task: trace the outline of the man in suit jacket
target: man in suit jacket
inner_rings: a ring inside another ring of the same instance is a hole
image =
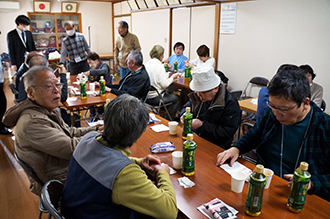
[[[23,15],[19,15],[15,20],[15,22],[17,26],[14,30],[10,31],[7,35],[7,41],[8,49],[11,61],[11,68],[15,71],[17,71],[17,68],[20,67],[24,60],[26,52],[29,52],[37,50],[36,49],[32,35],[32,33],[27,29],[29,29],[28,25],[30,25],[30,20],[27,16]]]

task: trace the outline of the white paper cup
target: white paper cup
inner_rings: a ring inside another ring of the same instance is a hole
[[[169,134],[172,135],[176,135],[177,133],[178,122],[174,121],[171,121],[168,123],[169,127]]]
[[[182,162],[183,152],[181,151],[176,151],[172,152],[172,157],[173,167],[176,169],[181,169],[182,167]]]
[[[247,176],[243,173],[241,172],[238,172],[231,174],[231,190],[236,193],[241,193],[243,189],[246,177]]]
[[[272,178],[272,177],[274,174],[274,173],[271,169],[267,168],[264,168],[264,174],[266,175],[267,179],[265,187],[265,189],[268,189],[270,185]]]
[[[95,91],[95,83],[89,83],[89,90],[91,91]]]
[[[66,74],[66,78],[69,79],[70,79],[70,72],[67,72]]]

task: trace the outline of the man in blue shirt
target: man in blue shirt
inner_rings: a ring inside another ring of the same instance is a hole
[[[320,108],[314,103],[310,101],[311,94],[308,79],[296,68],[285,68],[278,71],[271,81],[268,87],[269,100],[267,104],[269,108],[252,128],[229,149],[217,155],[217,166],[224,164],[229,159],[231,166],[239,155],[255,149],[258,156],[258,163],[262,164],[266,167],[272,169],[276,175],[292,181],[294,170],[298,167],[300,162],[305,160],[309,165],[309,171],[312,176],[308,187],[309,193],[313,193],[329,201],[330,201],[330,141],[329,137],[330,129],[330,116],[322,112]]]
[[[168,63],[169,68],[172,69],[174,68],[174,62],[176,61],[178,65],[178,70],[181,69],[184,73],[185,65],[185,60],[189,60],[188,59],[187,57],[183,55],[183,52],[185,48],[184,44],[181,42],[176,42],[174,46],[174,53],[176,54],[171,55],[166,61],[165,59],[165,63]]]

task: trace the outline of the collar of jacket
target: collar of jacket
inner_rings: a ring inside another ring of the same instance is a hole
[[[209,110],[214,109],[221,108],[225,107],[225,99],[226,87],[221,84],[220,83],[219,89],[212,101],[214,101],[208,109]],[[192,104],[192,112],[195,116],[194,112],[198,113],[197,112],[202,103],[202,102],[195,92],[192,92],[188,94],[188,98],[191,100]]]

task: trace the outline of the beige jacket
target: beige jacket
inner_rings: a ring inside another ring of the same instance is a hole
[[[79,128],[71,128],[62,120],[59,112],[55,110],[52,115],[44,108],[29,99],[26,99],[8,110],[3,117],[3,123],[10,127],[16,126],[15,131],[15,149],[19,157],[29,165],[36,173],[39,179],[45,183],[53,178],[65,183],[69,163],[73,152],[82,136],[87,132],[95,130],[95,127]],[[29,176],[30,184],[30,191],[40,196],[41,186],[31,178]]]
[[[125,37],[118,36],[115,45],[115,50],[114,48],[115,57],[114,62],[115,60],[115,64],[119,64],[121,67],[126,68],[128,67],[126,62],[125,61],[129,54],[131,50],[137,50],[141,51],[141,47],[137,36],[129,32],[128,31]]]

